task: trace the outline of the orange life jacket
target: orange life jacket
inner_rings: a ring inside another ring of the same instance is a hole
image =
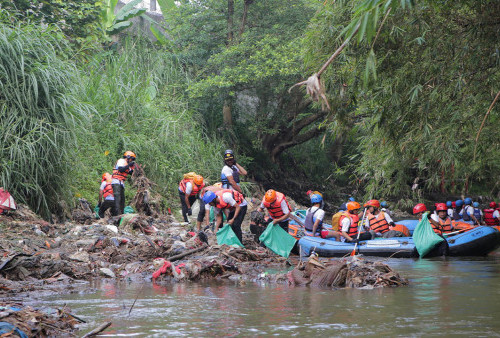
[[[218,202],[215,207],[219,209],[233,208],[233,207],[223,200],[223,194],[226,193],[231,193],[233,197],[237,204],[241,204],[243,202],[244,198],[242,194],[235,190],[228,189],[224,189],[216,192],[215,193],[218,199]]]
[[[345,211],[341,217],[339,221],[340,226],[339,228],[341,231],[342,227],[342,223],[343,219],[347,217],[351,220],[351,223],[347,232],[346,232],[350,237],[357,236],[358,228],[359,216],[354,214],[350,214],[349,212]]]
[[[192,190],[189,196],[193,196],[197,195],[200,190],[205,186],[204,182],[203,184],[199,186],[194,183],[192,179],[184,179],[180,181],[179,186],[179,190],[183,192],[184,194],[186,191],[186,186],[188,182],[191,182],[192,186]]]
[[[111,180],[106,180],[106,184],[103,190],[103,198],[106,199],[106,197],[111,196],[113,196],[113,191],[111,183]]]
[[[372,230],[378,233],[382,233],[382,234],[389,231],[389,225],[387,221],[383,212],[381,212],[376,216],[370,213],[368,216],[369,223]]]
[[[438,216],[439,224],[443,227],[437,227],[431,222],[432,227],[435,233],[439,234],[440,235],[447,232],[451,232],[452,230],[452,224],[451,219],[448,215],[447,217],[444,221],[439,217]]]
[[[123,182],[124,181],[125,181],[128,175],[131,171],[130,167],[129,169],[128,167],[124,172],[119,172],[116,164],[115,167],[113,170],[112,178],[115,179],[117,179]]]
[[[277,219],[283,216],[285,214],[284,213],[281,207],[281,204],[284,199],[289,210],[290,211],[291,210],[289,205],[284,194],[279,192],[276,192],[276,199],[273,203],[269,203],[265,201],[265,197],[263,198],[262,203],[267,209],[272,219]]]
[[[493,213],[497,210],[493,209],[485,209],[483,210],[484,216],[484,220],[487,226],[496,226],[500,225],[500,222],[498,218],[494,218],[493,215]]]

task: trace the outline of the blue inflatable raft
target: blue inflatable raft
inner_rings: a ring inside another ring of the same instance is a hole
[[[431,251],[426,257],[431,257],[440,256],[444,254],[451,256],[485,256],[500,246],[500,233],[497,229],[486,226],[479,226],[467,231],[446,237],[448,248],[442,246]],[[412,237],[385,238],[379,238],[372,240],[362,241],[357,245],[356,253],[368,256],[405,258],[419,257],[413,241]],[[333,239],[323,239],[318,237],[304,236],[300,238],[298,243],[301,248],[303,254],[308,255],[313,251],[323,257],[341,257],[350,255],[353,250],[355,245],[350,243],[338,242]],[[412,233],[419,220],[403,220],[396,223],[405,225]],[[301,221],[305,218],[305,210],[294,211],[294,215]],[[291,220],[291,224],[299,224]],[[325,227],[332,227],[328,225]]]

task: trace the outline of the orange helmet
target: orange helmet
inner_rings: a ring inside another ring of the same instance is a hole
[[[346,204],[348,212],[349,211],[351,211],[356,210],[361,208],[361,206],[358,202],[352,201],[351,201]]]
[[[133,158],[134,161],[136,157],[136,156],[134,152],[130,151],[126,151],[123,156],[125,158]]]
[[[413,214],[418,214],[418,213],[427,211],[427,210],[426,206],[422,203],[420,203],[416,205],[415,206],[413,209]]]
[[[371,206],[376,208],[380,208],[380,202],[377,200],[370,200],[364,204],[364,208],[365,207]]]
[[[203,184],[204,180],[202,176],[200,175],[196,175],[193,179],[193,183],[198,186],[201,186]]]
[[[110,174],[106,172],[106,174],[105,172],[102,176],[102,182],[109,179],[110,177],[111,179],[111,175]]]
[[[265,194],[265,201],[268,203],[273,203],[276,199],[277,198],[276,191],[272,189],[269,189]]]

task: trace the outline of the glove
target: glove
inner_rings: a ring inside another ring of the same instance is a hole
[[[102,204],[100,201],[97,205],[98,208],[100,208]]]
[[[133,167],[135,165],[135,161],[130,161],[132,162],[129,162],[128,166],[129,164],[129,167]]]
[[[354,244],[355,243],[359,243],[359,239],[355,238],[354,238],[349,242]]]
[[[427,216],[428,219],[431,219],[431,213],[428,213]]]
[[[192,210],[190,207],[187,211],[187,215],[191,216],[192,214]]]

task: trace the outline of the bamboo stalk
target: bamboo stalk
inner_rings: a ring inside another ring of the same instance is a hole
[[[86,334],[81,338],[84,338],[91,337],[96,335],[103,331],[107,328],[113,323],[111,322],[105,322],[93,330]]]

